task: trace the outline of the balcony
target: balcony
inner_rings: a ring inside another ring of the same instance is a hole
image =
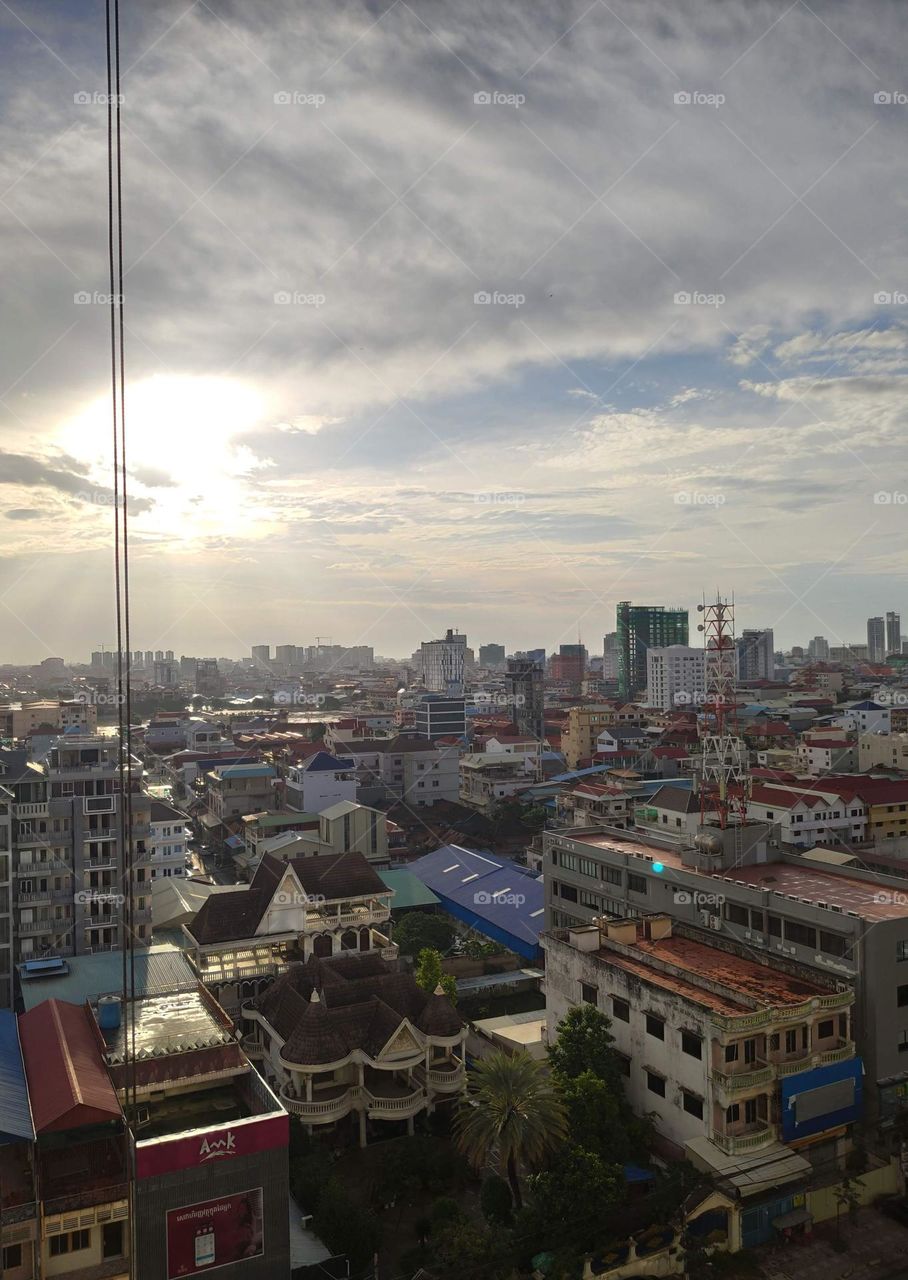
[[[71,902],[73,897],[73,888],[48,889],[19,893],[16,900],[18,904],[32,904],[42,902]]]
[[[382,1119],[397,1120],[412,1117],[427,1106],[427,1095],[421,1087],[409,1089],[405,1086],[390,1082],[386,1085],[373,1083],[372,1089],[362,1089],[368,1116],[373,1119]],[[382,1090],[377,1094],[376,1089]]]
[[[17,819],[46,818],[49,816],[49,806],[47,802],[30,802],[13,805],[13,814]]]
[[[465,1073],[463,1061],[452,1059],[447,1064],[440,1062],[430,1069],[418,1068],[414,1071],[414,1076],[429,1089],[435,1092],[448,1093],[452,1094],[461,1092],[465,1085]]]
[[[729,1154],[734,1155],[754,1150],[773,1141],[775,1136],[772,1127],[765,1123],[759,1122],[733,1134],[725,1134],[714,1132],[711,1140],[724,1151]]]
[[[319,1092],[310,1102],[303,1098],[299,1098],[287,1091],[286,1087],[282,1088],[279,1095],[281,1102],[287,1111],[308,1123],[320,1124],[331,1123],[341,1118],[352,1110],[359,1109],[364,1091],[358,1086],[347,1086],[342,1084]]]
[[[728,1074],[715,1071],[711,1073],[713,1082],[721,1089],[727,1092],[736,1092],[751,1089],[770,1082],[776,1076],[776,1070],[774,1066],[769,1064],[758,1064],[752,1070]]]
[[[20,935],[36,935],[45,934],[50,935],[68,929],[71,925],[71,920],[67,918],[47,919],[17,923],[16,930]]]
[[[16,874],[20,876],[31,876],[56,873],[71,873],[71,867],[61,859],[47,860],[24,862],[20,862],[16,869]]]

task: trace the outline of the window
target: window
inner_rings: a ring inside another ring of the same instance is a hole
[[[726,1107],[726,1125],[730,1124],[737,1123],[740,1118],[740,1105],[736,1103]]]
[[[758,1099],[748,1099],[745,1103],[745,1122],[749,1124],[755,1123],[758,1119]]]
[[[649,1091],[659,1096],[664,1098],[666,1093],[666,1087],[664,1078],[650,1071],[646,1071],[647,1081],[647,1087]]]
[[[908,1004],[908,985],[900,985],[897,989],[897,1003],[899,1007],[903,1007]]]
[[[744,1059],[747,1064],[753,1063],[756,1059],[756,1040],[752,1038],[744,1041]]]
[[[683,1108],[685,1112],[694,1116],[698,1119],[702,1120],[703,1116],[703,1102],[701,1098],[682,1090]]]
[[[664,1040],[665,1036],[665,1025],[663,1020],[652,1014],[646,1014],[646,1027],[647,1033],[660,1040]]]
[[[795,1052],[797,1048],[797,1033],[795,1029],[791,1029],[785,1032],[785,1052],[790,1053]]]
[[[616,997],[612,997],[612,1012],[615,1019],[630,1023],[630,1007],[628,1002]]]
[[[124,1252],[123,1243],[123,1222],[110,1222],[104,1224],[102,1230],[102,1258],[113,1258],[122,1256]]]
[[[725,1062],[728,1063],[734,1062],[738,1060],[739,1052],[739,1047],[737,1043],[725,1045]]]
[[[772,1033],[769,1038],[769,1049],[772,1051],[777,1051],[780,1046],[780,1038],[779,1033]]]
[[[560,895],[563,899],[577,904],[578,898],[578,890],[572,886],[564,884],[560,884]]]
[[[817,935],[815,929],[795,921],[785,920],[785,940],[815,949],[817,944]]]
[[[767,916],[768,928],[768,932],[770,936],[781,937],[782,933],[782,923],[780,917],[771,914]]]
[[[4,1272],[17,1268],[22,1266],[22,1248],[21,1244],[13,1244],[2,1248],[2,1268]]]
[[[90,1230],[82,1229],[50,1238],[50,1256],[58,1256],[72,1252],[87,1250],[90,1246]]]
[[[603,881],[615,885],[621,885],[622,881],[622,874],[620,869],[611,867],[601,867]]]
[[[628,873],[628,890],[638,893],[646,894],[648,890],[648,884],[647,879],[643,876],[632,873]]]
[[[684,1030],[681,1031],[681,1046],[684,1053],[699,1060],[702,1058],[702,1039],[695,1033]]]
[[[617,1052],[615,1055],[618,1061],[620,1071],[622,1075],[629,1078],[631,1074],[631,1059],[625,1055]]]
[[[828,954],[839,956],[844,956],[848,948],[848,941],[845,937],[825,931],[820,931],[820,950]]]
[[[908,1051],[908,1031],[903,1030],[899,1034],[898,1044],[897,1047],[899,1053]]]
[[[834,1033],[834,1022],[831,1018],[819,1023],[817,1027],[817,1038],[824,1039],[831,1037]]]
[[[581,998],[583,1003],[590,1004],[597,1007],[598,1001],[598,989],[586,983],[581,982]]]
[[[748,909],[733,903],[726,903],[726,919],[731,923],[746,927],[749,927],[749,914]]]

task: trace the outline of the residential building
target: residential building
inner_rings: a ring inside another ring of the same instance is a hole
[[[796,963],[855,987],[854,1037],[865,1068],[865,1101],[872,1119],[888,1122],[908,1095],[908,900],[903,880],[831,862],[808,861],[803,854],[775,849],[763,823],[723,831],[708,824],[699,843],[679,849],[652,838],[646,843],[626,832],[573,829],[543,834],[547,929],[574,927],[606,913],[633,918],[648,913],[669,913],[675,922],[713,931],[717,939],[740,946],[768,962]]]
[[[357,794],[357,782],[355,772],[355,761],[353,757],[337,757],[325,751],[320,751],[303,762],[288,769],[285,784],[286,804],[291,808],[301,812],[317,814],[341,801],[355,802]]]
[[[152,678],[154,684],[166,688],[175,688],[180,682],[180,672],[178,663],[172,660],[163,660],[154,664]]]
[[[574,785],[558,794],[556,798],[556,811],[558,820],[570,826],[588,827],[600,824],[621,830],[634,825],[634,806],[639,803],[640,793],[636,790],[591,779]]]
[[[341,739],[328,732],[325,740],[354,760],[358,798],[363,802],[403,801],[412,806],[423,807],[442,802],[457,801],[459,793],[459,760],[462,748],[459,741],[432,741],[413,732],[402,733],[389,738]]]
[[[235,1011],[243,1000],[257,995],[293,959],[328,956],[347,951],[380,951],[385,958],[394,959],[398,949],[378,927],[388,924],[392,894],[362,853],[352,852],[282,861],[268,854],[264,855],[250,885],[208,897],[191,923],[183,926],[189,960],[197,976],[229,1012]]]
[[[443,694],[452,699],[460,699],[464,694],[467,636],[448,629],[443,639],[423,642],[415,658],[421,669],[424,685],[429,691]]]
[[[253,664],[257,667],[266,671],[271,669],[271,648],[269,644],[251,646],[251,656]]]
[[[275,646],[275,665],[285,671],[297,665],[298,659],[298,650],[296,645],[289,644]]]
[[[258,812],[272,807],[275,795],[276,772],[273,766],[262,763],[220,764],[206,775],[206,802],[209,816],[215,820],[213,825],[223,825],[246,814]]]
[[[888,732],[891,726],[891,707],[871,700],[865,700],[854,703],[843,710],[836,718],[834,724],[856,734],[862,734],[872,732]]]
[[[222,697],[226,691],[226,680],[220,672],[216,659],[200,658],[195,660],[194,683],[195,694],[204,698]]]
[[[560,644],[558,654],[553,655],[550,661],[550,676],[553,681],[560,682],[579,688],[586,674],[587,666],[587,649],[581,644]]]
[[[416,733],[430,741],[440,738],[464,738],[466,731],[465,700],[461,697],[446,697],[435,694],[426,694],[420,698],[415,707],[414,726]]]
[[[774,675],[774,641],[772,629],[744,629],[737,640],[738,679],[742,682],[754,680],[772,680]]]
[[[698,830],[701,820],[701,813],[699,799],[690,786],[684,787],[667,784],[660,787],[649,796],[639,798],[633,810],[633,823],[645,838],[647,834],[676,843],[689,842]]]
[[[19,1036],[17,1015],[8,1008],[0,1011],[0,1076],[3,1082],[3,1119],[0,1125],[0,1272],[5,1280],[31,1280],[39,1275],[36,1254],[39,1218],[35,1182],[34,1157],[35,1135]]]
[[[900,614],[892,611],[886,613],[885,619],[886,631],[886,655],[901,654],[902,648],[900,621]]]
[[[867,655],[870,662],[881,663],[886,655],[886,636],[884,619],[881,615],[867,619]]]
[[[479,646],[479,667],[486,669],[499,669],[504,667],[506,659],[506,651],[504,645],[493,643]]]
[[[562,731],[561,746],[568,769],[572,770],[588,766],[598,750],[598,740],[604,728],[618,723],[619,718],[614,708],[607,703],[570,707],[567,721]],[[634,713],[639,720],[639,711]]]
[[[817,846],[843,845],[847,848],[864,840],[866,836],[867,811],[863,800],[854,792],[840,792],[802,788],[795,784],[776,786],[755,781],[748,799],[748,815],[757,820],[778,824],[781,843],[796,849],[810,850]]]
[[[12,739],[26,739],[35,735],[72,730],[90,734],[97,730],[97,706],[87,694],[84,699],[80,698],[66,701],[45,700],[18,704],[14,703],[0,706],[0,737]]]
[[[15,918],[12,835],[14,822],[15,793],[3,784],[2,772],[0,772],[0,1011],[13,1008],[13,975],[14,953],[13,923]]]
[[[505,677],[505,687],[511,721],[519,733],[542,742],[545,737],[545,677],[543,664],[524,658],[508,659]]]
[[[688,612],[684,609],[669,609],[662,606],[636,606],[626,601],[617,606],[618,667],[619,693],[625,699],[645,690],[647,680],[646,655],[648,649],[688,644]]]
[[[530,756],[499,751],[465,754],[460,759],[460,789],[459,796],[461,803],[483,812],[489,812],[502,801],[516,797],[538,780],[536,763]]]
[[[242,1005],[243,1025],[250,1028],[245,1041],[266,1077],[273,1081],[283,1106],[305,1124],[309,1132],[330,1130],[357,1137],[360,1146],[366,1146],[370,1136],[389,1137],[400,1131],[413,1134],[415,1117],[457,1100],[465,1090],[464,1046],[466,1027],[439,985],[433,994],[422,990],[411,975],[399,974],[377,954],[352,952],[325,959],[312,954],[305,963],[292,965],[260,997]]]
[[[830,647],[828,641],[822,636],[816,636],[809,642],[808,649],[808,657],[814,661],[828,661],[830,656]]]
[[[42,763],[30,762],[24,752],[0,752],[0,779],[12,794],[13,963],[46,955],[70,955],[122,947],[124,938],[124,895],[128,861],[132,886],[132,934],[138,943],[151,940],[150,868],[149,863],[150,801],[136,791],[130,796],[131,824],[127,833],[127,849],[123,848],[118,743],[115,738],[70,732],[57,739]],[[139,788],[143,773],[141,762],[131,759],[132,785]]]
[[[19,1017],[19,1034],[35,1134],[33,1161],[37,1227],[34,1244],[37,1266],[32,1274],[43,1277],[72,1275],[80,1280],[130,1280],[129,1184],[130,1175],[127,1131],[121,1107],[104,1063],[95,1021],[86,1007],[50,998]]]
[[[606,920],[584,927],[557,930],[542,936],[546,957],[546,1008],[549,1038],[572,1006],[589,1003],[610,1017],[615,1050],[621,1055],[628,1098],[636,1112],[652,1116],[657,1131],[681,1153],[688,1141],[702,1137],[730,1156],[761,1150],[778,1155],[784,1141],[797,1140],[802,1155],[807,1145],[834,1143],[842,1157],[850,1147],[850,1126],[861,1117],[862,1063],[856,1052],[851,1023],[854,993],[850,985],[802,966],[771,966],[712,942],[708,932],[675,925],[670,915],[661,914],[635,919]]]
[[[664,648],[648,648],[646,655],[647,682],[646,691],[646,704],[663,710],[669,710],[677,706],[699,706],[705,694],[705,648],[674,645]]]
[[[152,879],[184,875],[186,852],[186,817],[173,807],[148,796],[150,814],[150,832],[147,843],[148,857]]]
[[[849,773],[856,767],[856,741],[847,736],[845,730],[818,730],[804,734],[797,746],[797,758],[799,770],[814,776],[830,772]]]
[[[908,732],[870,732],[860,734],[857,745],[858,751],[857,769],[861,772],[882,767],[902,770],[908,772]]]
[[[343,854],[355,851],[361,853],[370,864],[387,866],[389,862],[388,821],[386,814],[381,810],[348,801],[342,801],[321,811],[319,818],[319,832],[320,852]]]

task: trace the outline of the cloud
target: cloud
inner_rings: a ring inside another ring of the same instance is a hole
[[[27,521],[40,519],[44,513],[38,509],[20,508],[7,509],[3,514],[7,519],[19,521]]]

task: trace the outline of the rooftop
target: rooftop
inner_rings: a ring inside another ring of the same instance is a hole
[[[19,1032],[36,1133],[56,1132],[104,1123],[121,1117],[121,1109],[104,1063],[100,1034],[88,1009],[57,999],[50,999],[19,1017]]]
[[[123,985],[123,952],[100,952],[95,954],[66,957],[67,970],[56,976],[25,978],[20,983],[25,1010],[30,1010],[52,998],[81,1005],[100,996],[121,993]],[[181,950],[169,944],[160,944],[145,948],[136,948],[134,954],[135,994],[142,996],[195,986],[196,978]],[[176,878],[182,890],[182,878]]]

